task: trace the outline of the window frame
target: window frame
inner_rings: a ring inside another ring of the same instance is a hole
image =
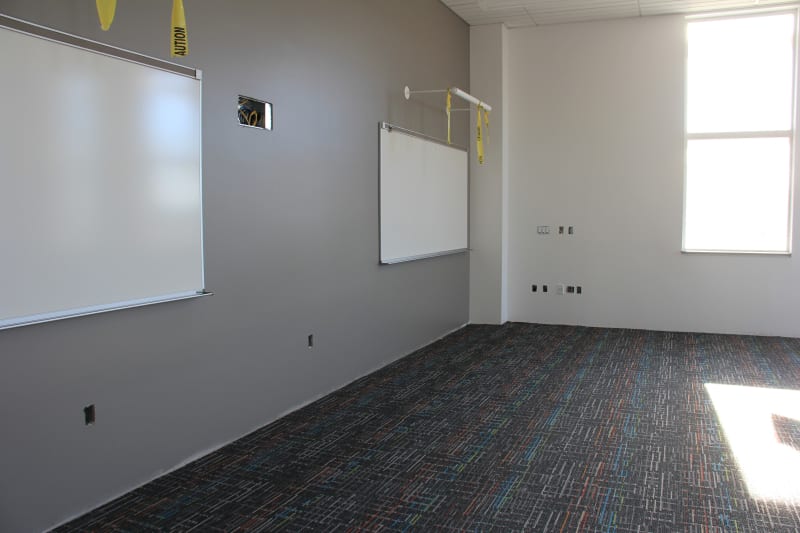
[[[797,146],[798,102],[798,50],[800,44],[800,6],[788,7],[777,6],[757,9],[686,15],[684,29],[684,120],[683,131],[684,135],[683,154],[683,196],[681,250],[682,254],[753,255],[792,256],[795,201],[796,162]],[[794,18],[794,38],[792,60],[792,93],[791,126],[789,130],[688,133],[689,90],[689,23],[699,21],[727,20],[739,18],[754,18],[762,16],[772,16],[782,14],[792,14]],[[780,138],[789,138],[790,147],[789,162],[789,188],[786,250],[735,250],[713,249],[690,249],[686,248],[688,172],[688,149],[690,140],[718,139]]]

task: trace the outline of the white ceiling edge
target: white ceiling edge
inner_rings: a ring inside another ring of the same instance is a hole
[[[472,26],[502,23],[510,28],[625,18],[634,18],[648,16],[681,14],[688,15],[694,14],[784,7],[788,8],[797,7],[797,0],[440,0],[449,8],[467,23]]]

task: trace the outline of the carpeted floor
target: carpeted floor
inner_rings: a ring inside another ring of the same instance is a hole
[[[229,445],[61,527],[57,531],[431,531],[717,531],[800,531],[800,499],[751,496],[744,477],[705,383],[712,383],[734,401],[747,400],[751,390],[800,389],[800,339],[673,333],[511,323],[504,326],[470,326]],[[800,462],[800,420],[774,412],[773,448]],[[800,490],[800,477],[782,480],[784,491]],[[725,384],[758,388],[729,389]]]

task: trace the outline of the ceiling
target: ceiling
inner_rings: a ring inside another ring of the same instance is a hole
[[[616,18],[635,17],[654,15],[707,12],[711,11],[771,6],[791,3],[791,0],[549,0],[441,0],[470,25],[477,25],[503,23],[509,28]]]

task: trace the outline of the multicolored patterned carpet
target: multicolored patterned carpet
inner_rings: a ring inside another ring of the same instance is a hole
[[[559,532],[732,531],[800,531],[800,501],[784,495],[800,493],[800,476],[782,480],[784,498],[753,497],[705,384],[745,387],[730,397],[747,400],[748,388],[800,390],[800,339],[658,332],[509,323],[503,326],[469,326],[181,469],[156,480],[58,529],[64,531],[503,531]],[[789,461],[800,460],[800,421],[776,411],[772,439]]]

